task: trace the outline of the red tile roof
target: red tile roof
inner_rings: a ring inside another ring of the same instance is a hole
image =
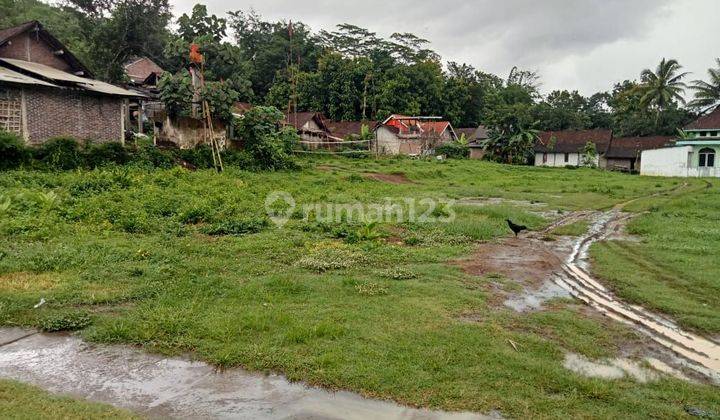
[[[647,137],[633,137],[613,138],[607,151],[605,156],[609,158],[638,158],[643,150],[647,150],[656,149],[671,145],[676,137],[672,136],[649,136]]]
[[[414,134],[422,134],[426,135],[434,133],[439,135],[449,129],[454,133],[451,125],[448,121],[430,120],[418,117],[411,117],[395,114],[389,117],[382,123],[383,125],[395,128],[401,134],[407,135]]]
[[[376,121],[327,121],[327,126],[332,136],[340,138],[346,138],[349,136],[360,136],[363,125],[367,126],[370,131],[378,124]]]
[[[165,71],[162,68],[149,58],[145,57],[141,58],[136,58],[126,63],[124,67],[127,74],[134,83],[143,83],[151,74],[160,75]]]
[[[233,112],[237,113],[242,114],[250,110],[254,107],[251,103],[243,102],[235,102],[234,106],[233,107]]]
[[[545,153],[576,153],[582,151],[588,141],[593,142],[596,146],[598,153],[602,153],[606,151],[610,144],[612,137],[612,130],[607,130],[598,129],[594,130],[574,130],[552,131],[540,132],[539,139],[535,146],[535,151]]]
[[[720,129],[720,105],[714,111],[710,113],[699,118],[684,128],[687,130]]]

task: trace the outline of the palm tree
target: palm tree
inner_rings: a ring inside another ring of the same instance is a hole
[[[642,70],[641,77],[643,82],[641,89],[642,96],[640,100],[641,105],[648,108],[654,108],[659,119],[660,112],[665,109],[676,101],[684,104],[685,101],[682,95],[687,86],[681,81],[688,73],[686,72],[680,73],[682,66],[674,59],[666,60],[664,57],[657,67],[655,72],[649,69]]]
[[[710,81],[706,82],[702,80],[698,80],[694,81],[691,89],[695,91],[694,95],[695,99],[689,103],[690,106],[698,108],[711,108],[720,105],[720,58],[716,58],[717,68],[711,68],[707,70],[710,77]]]

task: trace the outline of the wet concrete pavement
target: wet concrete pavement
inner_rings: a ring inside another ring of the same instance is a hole
[[[72,335],[42,334],[20,329],[0,329],[0,377],[32,384],[55,393],[65,394],[110,404],[153,417],[193,418],[316,419],[467,419],[491,418],[470,413],[449,413],[409,408],[390,402],[368,399],[349,392],[333,392],[289,382],[282,376],[254,374],[240,369],[232,369],[220,372],[205,363],[153,355],[125,346],[105,346],[89,344]]]

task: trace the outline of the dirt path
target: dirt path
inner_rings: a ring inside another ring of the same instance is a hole
[[[720,344],[710,339],[685,331],[669,319],[653,313],[641,307],[624,302],[590,275],[588,251],[593,243],[610,238],[621,238],[624,225],[634,214],[621,212],[629,204],[642,199],[667,194],[675,194],[687,189],[689,183],[684,183],[670,190],[618,204],[608,211],[590,211],[572,212],[557,219],[542,231],[532,232],[521,238],[509,238],[499,243],[483,244],[470,261],[460,263],[467,272],[478,275],[498,273],[516,281],[527,287],[522,294],[513,296],[505,300],[504,304],[518,311],[539,308],[542,301],[560,296],[549,284],[558,286],[566,292],[614,320],[630,325],[681,358],[683,367],[689,368],[720,385]],[[569,243],[555,243],[543,241],[544,237],[554,229],[584,219],[591,221],[589,232]]]
[[[240,369],[231,369],[220,373],[207,364],[178,358],[165,358],[123,346],[97,346],[88,344],[71,335],[41,334],[19,329],[0,329],[0,377],[33,384],[49,391],[111,404],[151,417],[168,418],[337,419],[478,419],[487,417],[469,413],[450,413],[408,408],[391,402],[368,399],[356,394],[347,392],[331,392],[297,383],[290,383],[282,376],[253,374]]]
[[[623,224],[632,215],[620,212],[620,206],[612,210],[601,214],[596,217],[588,233],[575,241],[572,251],[563,264],[562,268],[565,275],[553,278],[555,282],[574,296],[611,318],[634,327],[658,343],[689,361],[688,367],[720,384],[720,345],[709,339],[685,331],[670,320],[653,313],[639,306],[627,304],[618,298],[588,273],[588,250],[593,243],[604,239],[620,230]]]

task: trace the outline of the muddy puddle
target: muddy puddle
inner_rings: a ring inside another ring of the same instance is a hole
[[[231,369],[221,372],[204,363],[177,358],[166,358],[123,346],[97,346],[86,343],[72,335],[40,334],[18,329],[0,329],[0,377],[33,384],[54,393],[63,394],[111,404],[154,418],[241,418],[264,419],[464,419],[500,418],[496,416],[486,417],[470,413],[451,413],[408,408],[391,402],[368,399],[350,392],[331,392],[297,383],[290,383],[283,376],[254,374],[240,369]]]
[[[553,280],[546,280],[539,289],[527,288],[521,293],[510,297],[505,300],[503,304],[517,312],[523,312],[543,309],[545,303],[551,300],[559,298],[566,298],[571,297],[570,293],[566,290],[558,285]]]

